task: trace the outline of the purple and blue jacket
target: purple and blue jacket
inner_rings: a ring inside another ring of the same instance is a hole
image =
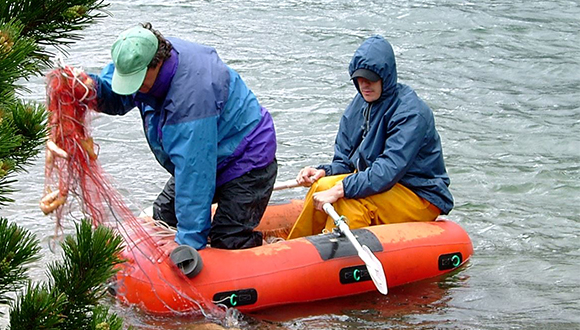
[[[178,221],[175,242],[200,249],[205,247],[211,224],[211,206],[216,188],[254,169],[264,168],[275,160],[276,141],[274,124],[270,113],[260,105],[256,97],[242,80],[238,73],[222,62],[214,48],[175,38],[168,38],[173,47],[172,56],[164,61],[156,81],[149,92],[125,96],[115,94],[110,87],[114,67],[113,62],[104,68],[100,76],[93,76],[98,84],[99,111],[113,115],[123,115],[135,107],[139,108],[141,115],[146,138],[157,160],[175,179],[175,210]]]

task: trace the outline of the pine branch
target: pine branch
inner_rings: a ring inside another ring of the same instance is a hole
[[[109,314],[109,309],[104,306],[97,306],[93,311],[91,323],[91,329],[101,329],[118,330],[122,329],[123,325],[123,320],[119,317],[117,315]]]
[[[12,151],[20,147],[22,143],[22,136],[17,134],[17,130],[10,115],[4,115],[0,110],[0,160],[6,159],[10,158]],[[0,165],[0,171],[4,167]]]
[[[52,46],[66,53],[65,47],[83,38],[78,32],[99,20],[109,15],[105,10],[109,5],[104,3],[104,0],[55,0],[51,1],[39,0],[0,0],[0,17],[14,18],[26,23],[22,35],[29,37],[34,38],[39,45]],[[43,49],[35,54],[47,64],[52,53]]]
[[[111,229],[104,227],[98,227],[93,230],[90,221],[83,220],[76,228],[76,235],[66,237],[62,245],[64,259],[60,262],[54,262],[48,266],[49,275],[52,279],[52,285],[44,286],[29,286],[26,294],[21,296],[10,313],[12,329],[58,329],[62,330],[97,329],[122,329],[123,321],[117,316],[109,313],[108,308],[100,305],[99,300],[106,291],[106,282],[118,271],[113,267],[123,261],[118,257],[122,247],[122,240],[120,236],[115,235]]]
[[[16,191],[10,186],[16,182],[16,180],[14,179],[10,179],[10,177],[11,171],[5,171],[5,176],[0,176],[0,208],[10,203],[14,202],[14,200],[6,196]],[[4,171],[1,168],[3,164],[0,164],[0,171]]]
[[[7,179],[10,175],[20,171],[25,171],[25,166],[29,165],[31,159],[37,155],[40,151],[38,147],[44,143],[47,135],[47,115],[42,105],[30,102],[25,104],[23,101],[14,99],[8,108],[3,109],[0,106],[0,206],[4,206],[13,200],[5,196],[15,191],[8,187],[16,181]]]
[[[0,93],[12,92],[17,89],[26,90],[20,85],[15,83],[21,79],[27,80],[32,75],[39,75],[44,65],[45,61],[39,59],[37,55],[40,51],[39,47],[35,42],[35,38],[30,38],[22,34],[24,27],[22,23],[14,19],[7,21],[5,16],[0,16],[0,67],[4,68],[0,72]]]
[[[53,264],[49,266],[49,272],[54,282],[54,289],[64,293],[68,297],[69,303],[65,311],[69,318],[70,329],[75,329],[81,320],[85,319],[89,309],[98,305],[98,301],[106,294],[106,282],[118,271],[114,266],[122,262],[119,256],[122,249],[122,241],[121,237],[114,235],[110,228],[100,226],[93,230],[90,222],[85,220],[76,226],[76,237],[68,236],[62,244],[64,256],[63,264]]]
[[[29,160],[36,156],[41,151],[38,147],[44,144],[48,132],[48,128],[46,124],[47,120],[47,114],[43,105],[32,102],[25,103],[19,99],[7,112],[9,113],[4,117],[14,128],[15,137],[20,137],[20,144],[11,150],[9,155],[4,157],[11,159],[16,164],[15,171],[25,171],[24,166],[29,165]],[[1,151],[0,153],[0,159],[3,158]]]
[[[9,224],[6,219],[0,217],[0,304],[8,304],[12,299],[6,294],[16,291],[24,284],[27,279],[26,275],[27,267],[29,264],[39,259],[38,253],[40,249],[39,243],[35,236],[28,231],[14,224]]]
[[[10,330],[17,330],[42,329],[60,329],[66,318],[64,311],[67,302],[65,294],[58,294],[51,290],[44,284],[38,285],[28,284],[24,294],[20,296],[10,313]]]
[[[61,330],[119,330],[123,329],[123,319],[116,315],[110,312],[108,307],[101,305],[94,307],[89,313],[81,315],[67,315],[66,320],[61,319],[56,329]],[[28,330],[29,328],[22,327],[21,330]],[[128,327],[129,330],[133,329],[133,327]]]

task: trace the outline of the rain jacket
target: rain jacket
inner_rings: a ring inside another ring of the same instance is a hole
[[[343,179],[344,193],[345,198],[361,198],[387,191],[397,183],[401,184],[439,208],[443,214],[448,214],[453,206],[453,198],[448,188],[450,181],[445,167],[440,138],[435,126],[433,112],[416,94],[409,86],[397,83],[397,76],[395,56],[391,46],[382,36],[374,36],[365,41],[356,51],[349,65],[350,76],[358,69],[368,69],[378,74],[382,80],[382,93],[379,99],[369,104],[364,99],[359,91],[343,114],[335,141],[334,156],[331,164],[318,166],[329,175],[357,172]],[[355,86],[358,91],[357,79],[353,79]]]
[[[162,96],[138,93],[124,97],[112,92],[111,81],[114,68],[113,62],[104,68],[99,77],[94,76],[98,83],[99,111],[114,115],[123,115],[136,106],[140,111],[147,140],[157,160],[175,179],[175,211],[178,222],[175,242],[200,249],[206,246],[211,224],[211,206],[216,187],[237,178],[253,169],[264,168],[274,161],[276,148],[275,130],[272,118],[268,111],[260,106],[255,96],[242,80],[238,73],[222,62],[214,48],[174,38],[168,38],[174,48],[172,57],[164,62],[155,84],[164,79],[168,81]]]

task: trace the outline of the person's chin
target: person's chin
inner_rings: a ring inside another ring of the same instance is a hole
[[[374,101],[377,99],[371,96],[372,95],[367,95],[363,94],[363,99],[364,97],[365,101],[369,102],[369,103]]]

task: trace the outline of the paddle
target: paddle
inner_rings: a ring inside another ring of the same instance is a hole
[[[365,264],[373,282],[380,293],[387,295],[388,291],[387,283],[384,271],[381,263],[366,245],[361,245],[357,240],[344,220],[344,216],[339,216],[332,205],[326,202],[323,206],[324,211],[333,218],[335,224],[339,229],[350,241],[358,252],[358,256],[362,259]]]
[[[298,183],[297,183],[296,179],[292,179],[290,180],[289,180],[278,183],[275,184],[273,189],[274,191],[279,190],[287,189],[292,188],[299,187]]]
[[[292,180],[283,181],[279,183],[276,183],[273,188],[274,191],[286,189],[299,187],[299,186],[295,179],[290,179]],[[153,207],[151,206],[142,211],[139,217],[142,217],[147,216],[152,217],[153,215]]]

